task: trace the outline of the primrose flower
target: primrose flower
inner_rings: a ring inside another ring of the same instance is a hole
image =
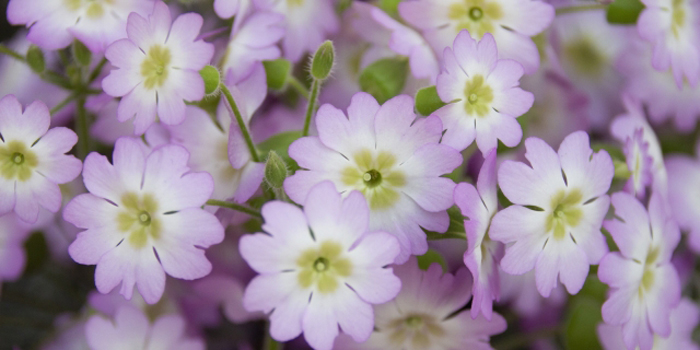
[[[696,158],[680,155],[672,155],[666,159],[665,165],[669,175],[672,180],[668,182],[668,199],[674,217],[681,229],[689,233],[688,240],[690,247],[696,252],[700,252],[700,202],[691,189],[694,189],[700,182],[700,162],[697,157],[700,153],[700,142],[696,148]]]
[[[145,18],[136,13],[129,14],[127,25],[128,39],[121,39],[108,47],[104,55],[116,69],[103,79],[102,86],[106,93],[115,97],[122,97],[118,107],[118,118],[121,123],[134,117],[135,134],[142,135],[156,120],[156,115],[164,124],[173,125],[181,123],[185,116],[185,101],[198,101],[204,97],[204,83],[198,71],[209,63],[214,53],[213,45],[196,39],[202,26],[203,20],[200,14],[190,13],[181,15],[173,22],[167,5],[160,1],[155,4],[152,15]]]
[[[8,5],[7,12],[8,21],[14,25],[25,25],[30,28],[27,39],[38,46],[48,50],[56,50],[68,47],[74,39],[78,39],[93,52],[100,53],[110,44],[127,36],[126,24],[128,15],[133,12],[144,16],[153,8],[154,0],[96,0],[92,1],[74,0],[11,0]]]
[[[550,24],[554,18],[554,8],[549,4],[542,1],[532,0],[412,0],[399,3],[398,9],[401,16],[405,21],[422,31],[424,36],[437,52],[442,51],[445,47],[449,46],[456,35],[465,28],[473,39],[480,40],[488,33],[492,35],[498,45],[500,58],[514,59],[522,64],[526,73],[531,74],[538,70],[540,59],[538,50],[531,37],[537,35],[545,30]]]
[[[628,349],[633,349],[638,346],[642,350],[652,350],[653,336],[668,337],[671,333],[670,315],[672,310],[678,306],[681,296],[681,287],[678,274],[670,259],[680,239],[680,231],[671,216],[664,198],[657,193],[653,193],[649,202],[648,212],[636,198],[629,194],[621,192],[613,194],[612,198],[616,219],[606,221],[604,226],[611,234],[620,251],[608,253],[600,262],[598,273],[599,279],[611,287],[611,293],[602,308],[603,321],[611,325],[621,325],[624,342]]]
[[[0,216],[14,211],[21,220],[30,223],[35,223],[39,216],[40,206],[55,214],[61,207],[62,196],[58,185],[68,183],[77,177],[81,171],[81,161],[71,155],[66,155],[77,142],[77,135],[70,129],[63,127],[49,128],[51,120],[47,106],[42,101],[35,101],[24,109],[14,95],[7,95],[0,100],[0,172]]]
[[[561,144],[557,153],[545,142],[536,138],[528,138],[525,142],[526,151],[525,155],[532,167],[520,162],[505,161],[498,171],[498,181],[504,195],[514,204],[496,214],[492,221],[489,233],[491,238],[509,245],[500,265],[506,273],[519,275],[535,268],[537,289],[546,298],[556,286],[558,277],[569,293],[576,294],[582,287],[588,274],[590,264],[597,264],[608,250],[606,242],[600,228],[609,207],[609,198],[606,193],[610,187],[614,173],[613,162],[605,150],[594,153],[590,148],[588,135],[583,130],[568,135]]]
[[[18,219],[16,215],[11,214],[7,214],[0,217],[0,289],[3,281],[12,281],[20,277],[24,269],[26,262],[26,256],[24,246],[24,242],[31,232],[29,226]]]
[[[205,345],[202,340],[185,337],[185,319],[178,315],[168,315],[159,317],[154,323],[150,324],[148,318],[141,310],[129,305],[124,305],[117,310],[113,320],[97,315],[92,315],[85,325],[85,332],[88,344],[92,350],[118,350],[133,349],[156,350],[168,349],[177,350],[205,350]]]
[[[253,9],[253,0],[214,0],[214,10],[217,15],[218,16],[223,19],[228,19],[234,16],[234,22],[233,26],[234,30],[238,28],[242,22]]]
[[[645,197],[646,187],[652,184],[653,159],[649,153],[649,143],[645,141],[643,136],[644,128],[637,128],[632,137],[628,137],[624,145],[623,151],[625,155],[627,167],[630,172],[630,176],[625,186],[625,190],[641,199]]]
[[[693,0],[642,0],[645,6],[637,22],[637,28],[641,37],[653,45],[653,50],[652,64],[655,69],[665,72],[671,68],[676,84],[679,89],[684,85],[684,79],[692,87],[696,87],[700,78],[700,3]]]
[[[327,35],[336,33],[339,28],[339,20],[334,8],[334,2],[330,0],[257,0],[256,5],[263,11],[269,11],[281,14],[286,17],[285,24],[286,33],[282,43],[285,58],[293,62],[298,62],[306,52],[314,52],[323,42]]]
[[[443,233],[449,226],[449,219],[446,210],[454,204],[453,197],[454,181],[440,176],[453,170],[462,163],[462,156],[451,147],[438,143],[442,134],[442,124],[437,116],[433,116],[423,119],[415,119],[413,98],[405,95],[396,96],[380,106],[370,94],[358,93],[353,96],[348,111],[348,118],[343,112],[328,104],[321,106],[316,115],[316,125],[320,136],[304,137],[291,144],[288,154],[303,168],[285,180],[284,187],[286,192],[294,202],[303,204],[310,189],[316,184],[325,180],[332,180],[342,194],[356,189],[364,194],[370,209],[370,228],[374,230],[384,230],[396,236],[401,246],[401,253],[395,262],[404,263],[411,254],[420,255],[425,253],[428,248],[426,235],[421,228]]]
[[[519,80],[523,74],[522,65],[512,60],[498,59],[498,50],[491,34],[485,34],[479,43],[470,37],[468,31],[462,31],[457,35],[452,49],[447,47],[444,52],[445,70],[437,78],[437,90],[441,100],[448,104],[433,113],[441,118],[445,132],[442,142],[459,150],[466,149],[475,139],[481,152],[485,154],[497,146],[500,139],[507,147],[514,147],[519,144],[522,138],[522,129],[516,119],[532,107],[534,100],[533,94],[519,88]]]
[[[397,349],[410,350],[428,349],[435,350],[472,349],[490,349],[489,337],[502,332],[506,329],[506,321],[498,314],[493,314],[492,320],[488,321],[482,317],[473,320],[466,310],[455,315],[454,313],[464,307],[469,300],[472,282],[467,270],[463,268],[452,274],[443,272],[439,264],[432,264],[426,271],[420,270],[414,257],[405,264],[395,267],[395,272],[402,282],[401,292],[392,301],[375,307],[375,330],[367,342],[358,344],[345,337],[339,338],[338,349],[351,350]]]
[[[492,241],[489,237],[488,232],[492,218],[498,209],[496,167],[496,150],[494,149],[487,156],[480,170],[476,186],[466,183],[459,183],[454,191],[455,203],[460,209],[462,214],[465,218],[464,223],[468,244],[468,248],[464,255],[463,260],[475,280],[472,290],[474,297],[472,302],[471,315],[475,319],[481,312],[488,320],[492,320],[492,312],[493,300],[498,300],[500,292],[499,273],[499,264],[504,252],[504,247],[500,242]]]
[[[292,204],[279,201],[268,202],[262,208],[264,233],[242,236],[240,243],[240,254],[259,275],[252,280],[246,289],[243,302],[246,310],[270,313],[270,333],[275,340],[286,341],[295,338],[303,331],[305,340],[315,349],[331,349],[339,327],[359,343],[368,339],[374,327],[374,315],[371,304],[381,304],[393,299],[401,288],[401,282],[386,265],[391,264],[400,251],[396,238],[386,232],[369,232],[369,209],[361,193],[354,190],[343,200],[331,182],[325,182],[314,187],[310,192],[303,210]]]
[[[121,295],[130,300],[135,284],[146,302],[153,304],[160,299],[165,287],[165,273],[177,278],[190,280],[206,276],[211,270],[211,265],[204,254],[204,249],[223,240],[223,228],[215,216],[201,208],[210,197],[213,189],[213,178],[207,173],[193,173],[187,165],[189,155],[183,147],[175,145],[157,146],[149,155],[144,144],[138,139],[122,138],[117,141],[113,155],[114,166],[102,155],[91,153],[86,159],[83,175],[86,188],[91,192],[77,196],[65,207],[63,215],[65,220],[86,231],[81,232],[69,248],[70,255],[78,264],[96,265],[95,282],[100,293],[107,293],[121,283]]]

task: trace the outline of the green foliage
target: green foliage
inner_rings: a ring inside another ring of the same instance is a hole
[[[32,45],[28,50],[26,56],[27,63],[32,70],[36,73],[40,74],[44,72],[45,68],[46,68],[44,55],[42,51],[39,47]]]
[[[597,327],[602,321],[601,308],[604,301],[607,289],[606,285],[599,281],[596,275],[592,274],[588,277],[581,291],[571,299],[567,312],[565,327],[564,342],[567,350],[595,350],[602,349],[597,336]]]
[[[631,25],[635,24],[641,12],[646,7],[638,0],[616,0],[608,6],[606,18],[609,23],[614,24],[618,24]]]
[[[75,61],[79,66],[84,67],[89,66],[92,60],[92,53],[83,43],[78,40],[74,40],[73,44],[71,48],[73,57],[74,57]]]
[[[438,252],[430,248],[425,254],[417,257],[419,268],[423,270],[427,270],[431,265],[435,263],[439,264],[442,268],[443,272],[447,272],[448,270],[446,262],[443,256]]]
[[[286,86],[288,77],[292,68],[291,62],[283,58],[278,59],[262,61],[266,72],[267,82],[268,87],[274,90],[283,90]]]
[[[392,16],[398,16],[398,7],[399,3],[403,0],[379,0],[377,6],[381,9],[388,14]]]
[[[313,77],[318,80],[323,81],[329,77],[333,68],[335,57],[335,50],[332,41],[327,40],[322,44],[321,44],[314,55],[312,60],[310,72]]]
[[[271,151],[273,151],[287,163],[291,171],[298,169],[298,166],[295,161],[290,158],[288,154],[288,149],[290,144],[301,137],[301,131],[294,131],[284,132],[273,136],[257,145],[257,149],[264,155]]]
[[[219,70],[211,65],[208,65],[199,71],[200,75],[203,79],[205,87],[205,94],[208,95],[212,94],[218,90],[221,82],[221,78]]]
[[[359,82],[361,90],[369,93],[375,97],[380,104],[382,104],[389,99],[401,93],[404,87],[408,70],[408,60],[404,57],[386,58],[376,61],[365,68],[360,75]]]
[[[454,239],[459,239],[466,240],[466,235],[464,227],[464,218],[460,210],[457,206],[453,206],[447,210],[450,220],[449,227],[445,233],[441,233],[430,231],[423,229],[427,236],[429,240]]]
[[[446,105],[440,98],[437,92],[436,86],[432,86],[426,87],[419,90],[416,95],[415,101],[415,105],[416,109],[421,115],[426,116],[430,115],[436,110]]]

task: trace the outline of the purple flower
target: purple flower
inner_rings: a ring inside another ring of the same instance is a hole
[[[405,95],[396,96],[380,106],[370,94],[358,93],[353,96],[347,115],[329,104],[322,105],[315,118],[319,136],[305,137],[294,142],[289,149],[289,155],[303,168],[285,180],[284,188],[291,199],[302,204],[313,185],[326,180],[332,180],[343,194],[356,189],[364,194],[370,209],[370,228],[374,230],[384,230],[396,236],[401,246],[401,253],[395,262],[404,263],[411,254],[420,255],[427,251],[427,238],[421,227],[432,231],[443,232],[448,228],[449,220],[446,210],[454,204],[453,199],[454,181],[440,176],[453,170],[462,163],[462,156],[450,147],[439,143],[443,128],[439,118],[434,116],[423,119],[415,119],[413,98]]]
[[[202,26],[203,20],[199,14],[189,13],[181,15],[172,23],[168,5],[158,1],[152,13],[147,19],[136,13],[129,14],[127,25],[128,38],[117,41],[107,48],[105,56],[116,69],[103,79],[102,86],[106,93],[115,97],[122,97],[118,109],[118,118],[121,123],[134,117],[135,134],[141,135],[156,121],[156,115],[164,124],[175,125],[181,123],[185,116],[185,101],[198,101],[204,97],[204,83],[198,71],[209,63],[214,53],[214,46],[196,39]]]
[[[700,198],[694,193],[694,189],[700,184],[700,162],[697,158],[693,158],[682,155],[672,155],[666,159],[666,166],[669,176],[672,180],[668,182],[668,198],[672,211],[673,216],[682,230],[688,232],[688,242],[691,248],[696,252],[700,252]],[[696,155],[700,155],[700,143],[697,148]]]
[[[325,39],[327,35],[336,33],[339,28],[339,20],[334,8],[334,1],[328,0],[257,0],[256,4],[261,10],[279,13],[286,17],[285,24],[286,33],[282,43],[285,58],[293,62],[297,62],[303,58],[305,52],[314,52]]]
[[[104,51],[105,47],[117,40],[127,37],[126,23],[128,15],[132,12],[144,15],[152,9],[154,0],[118,0],[114,1],[106,0],[89,1],[73,0],[10,0],[7,10],[8,21],[14,25],[25,25],[31,29],[27,36],[28,40],[40,47],[49,50],[56,50],[65,48],[70,45],[75,38],[79,40],[93,52],[100,53]]]
[[[472,302],[471,315],[474,319],[481,313],[491,321],[493,300],[499,300],[500,288],[498,267],[504,252],[504,247],[500,242],[492,241],[489,237],[488,233],[492,218],[498,209],[496,167],[496,150],[494,149],[487,156],[480,170],[476,186],[466,183],[459,183],[454,191],[455,203],[460,209],[462,214],[465,218],[464,223],[468,244],[468,248],[463,257],[464,263],[472,274],[474,281],[472,292],[475,296]]]
[[[671,311],[670,319],[671,327],[671,334],[667,337],[654,337],[652,349],[657,350],[679,349],[688,350],[699,350],[700,348],[697,344],[693,342],[693,333],[700,320],[700,312],[696,303],[690,299],[684,298],[676,308]],[[623,338],[622,327],[600,323],[597,328],[597,332],[600,340],[605,350],[617,350],[626,348]]]
[[[684,85],[684,79],[692,87],[696,87],[700,78],[700,4],[696,1],[670,0],[641,0],[646,7],[640,15],[637,24],[637,28],[641,37],[652,44],[654,48],[652,62],[653,67],[659,71],[666,72],[671,68],[676,84],[679,89]]]
[[[214,8],[216,15],[223,19],[228,19],[235,16],[234,20],[233,29],[236,30],[247,16],[253,9],[253,0],[214,0]]]
[[[69,253],[76,262],[87,265],[96,265],[95,282],[100,293],[107,293],[121,283],[121,294],[130,300],[135,284],[147,303],[153,304],[160,299],[165,287],[165,273],[177,278],[190,280],[206,276],[211,270],[211,265],[204,254],[204,249],[223,240],[223,228],[215,216],[201,208],[210,197],[213,189],[213,181],[209,173],[191,173],[187,163],[189,156],[185,149],[176,145],[166,145],[155,148],[149,155],[140,140],[122,138],[117,141],[113,155],[114,166],[102,155],[91,153],[86,159],[83,175],[85,184],[90,193],[77,196],[64,209],[64,219],[80,228],[85,229],[69,247]]]
[[[634,133],[631,137],[627,137],[623,150],[626,158],[626,162],[630,175],[629,179],[625,185],[625,191],[634,195],[641,199],[645,197],[646,187],[652,184],[653,159],[649,153],[649,143],[644,141],[644,129],[640,127]]]
[[[295,338],[303,331],[306,340],[314,349],[331,349],[339,327],[359,343],[369,338],[374,326],[374,316],[371,304],[385,303],[395,297],[401,288],[401,282],[386,265],[393,262],[400,250],[396,239],[386,232],[369,232],[369,209],[361,193],[352,190],[344,200],[330,181],[315,186],[310,192],[303,211],[293,204],[279,201],[267,202],[262,209],[264,233],[242,236],[240,243],[240,252],[249,265],[260,274],[251,281],[244,294],[244,307],[250,311],[261,311],[270,314],[270,333],[275,340],[286,341]]]
[[[608,250],[605,238],[599,229],[609,207],[609,198],[606,194],[614,176],[613,162],[606,151],[595,153],[590,149],[588,136],[583,130],[568,135],[561,144],[557,153],[541,139],[529,138],[525,141],[526,156],[532,167],[520,162],[505,161],[498,171],[498,181],[504,195],[514,204],[497,213],[493,219],[489,235],[494,239],[510,245],[501,261],[501,266],[506,273],[521,274],[535,268],[537,286],[540,293],[546,298],[556,286],[558,277],[572,295],[581,289],[588,274],[590,264],[597,264]]]
[[[66,155],[77,142],[77,135],[70,129],[63,127],[49,128],[51,118],[47,107],[42,101],[35,101],[24,109],[14,95],[8,95],[0,99],[0,178],[0,216],[14,211],[20,219],[28,223],[36,223],[41,207],[55,214],[60,209],[62,196],[58,185],[70,182],[81,173],[81,161],[71,155]]]
[[[29,225],[19,220],[17,216],[13,214],[7,214],[0,217],[0,246],[0,289],[3,281],[12,281],[20,277],[24,269],[26,261],[26,256],[24,246],[24,242],[31,231]]]
[[[339,339],[338,349],[349,350],[401,349],[412,350],[426,349],[437,350],[468,349],[490,349],[489,337],[502,332],[506,329],[506,320],[500,315],[494,312],[492,320],[488,321],[483,317],[472,319],[467,311],[452,315],[463,307],[469,300],[472,283],[468,272],[463,267],[454,274],[444,273],[438,264],[432,264],[427,271],[420,270],[414,257],[405,264],[395,267],[395,273],[402,281],[402,290],[395,299],[387,303],[375,307],[376,328],[367,342],[358,344],[345,337]]]
[[[611,234],[620,251],[608,253],[601,261],[598,271],[599,279],[611,287],[611,293],[602,308],[603,321],[611,325],[621,325],[624,342],[629,350],[638,347],[644,350],[652,349],[654,334],[667,338],[671,333],[670,313],[680,302],[681,285],[678,275],[670,260],[673,252],[680,239],[679,229],[671,217],[664,199],[657,193],[653,193],[649,202],[648,212],[640,202],[630,194],[619,192],[612,195],[616,219],[606,221],[604,226]]]
[[[92,315],[84,327],[88,345],[94,350],[118,350],[133,349],[156,350],[164,349],[175,350],[205,350],[205,345],[202,340],[184,337],[186,322],[180,315],[168,315],[160,317],[151,325],[146,315],[140,310],[131,306],[122,306],[117,311],[113,321],[98,315]]]
[[[530,74],[535,72],[539,66],[540,59],[537,47],[530,37],[535,36],[544,31],[550,24],[554,18],[554,8],[549,4],[542,1],[524,0],[516,0],[512,1],[504,0],[417,0],[401,2],[398,7],[400,15],[405,21],[421,30],[424,36],[438,52],[449,46],[457,33],[466,29],[473,39],[480,40],[488,33],[492,34],[499,47],[500,58],[514,59],[523,65],[526,73]]]
[[[522,90],[519,86],[519,80],[523,74],[522,65],[512,60],[498,59],[498,51],[492,35],[487,33],[478,44],[466,31],[462,31],[455,37],[453,48],[445,48],[444,53],[445,70],[437,77],[437,90],[442,102],[449,103],[434,113],[441,118],[445,132],[442,142],[459,150],[465,149],[475,140],[483,155],[497,146],[499,139],[508,147],[514,147],[519,144],[522,138],[522,129],[515,119],[529,110],[533,106],[534,97],[532,93]]]

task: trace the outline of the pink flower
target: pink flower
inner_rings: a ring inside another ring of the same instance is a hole
[[[498,59],[498,51],[492,35],[487,33],[479,43],[470,37],[468,31],[462,31],[455,37],[453,48],[445,48],[444,53],[445,70],[437,77],[437,91],[442,101],[448,104],[433,113],[441,118],[445,132],[442,142],[459,150],[465,149],[475,140],[483,155],[497,146],[499,139],[508,147],[514,147],[519,144],[522,138],[522,129],[515,119],[529,110],[533,106],[534,97],[532,93],[522,90],[519,86],[519,80],[523,74],[522,65],[512,60]]]
[[[189,155],[182,146],[166,145],[155,148],[149,155],[140,140],[122,138],[117,141],[113,155],[114,166],[102,155],[93,152],[86,158],[83,176],[86,187],[91,193],[76,196],[64,209],[64,219],[80,228],[85,229],[69,247],[69,253],[76,262],[87,265],[96,265],[95,282],[100,293],[107,293],[121,283],[121,294],[130,300],[135,284],[147,303],[153,304],[160,299],[165,287],[165,273],[177,278],[190,280],[206,276],[211,270],[211,265],[204,254],[204,249],[223,240],[223,228],[215,216],[200,208],[210,198],[213,188],[213,180],[208,173],[192,173],[187,165]]]
[[[468,248],[464,255],[463,260],[475,280],[472,290],[474,297],[472,302],[471,315],[475,319],[481,312],[487,320],[491,320],[493,311],[493,300],[498,300],[500,292],[499,273],[499,264],[504,252],[504,247],[500,242],[492,241],[489,237],[488,233],[492,218],[498,209],[496,167],[496,149],[489,153],[480,170],[476,187],[467,183],[459,183],[454,191],[455,203],[460,209],[462,214],[465,218],[464,225],[467,237]]]
[[[151,325],[146,315],[137,308],[130,306],[122,306],[117,311],[113,321],[98,315],[93,315],[84,326],[88,344],[92,350],[120,350],[133,349],[156,350],[166,349],[173,350],[205,350],[205,345],[202,340],[185,337],[185,321],[180,315],[169,315],[160,317]]]
[[[442,134],[442,125],[438,117],[434,116],[423,119],[415,119],[413,98],[405,95],[396,96],[380,106],[370,94],[358,93],[353,96],[347,115],[329,104],[322,105],[315,118],[319,136],[305,137],[294,142],[289,149],[289,155],[303,168],[285,180],[284,188],[291,199],[303,205],[311,187],[325,180],[332,180],[339,190],[346,194],[353,190],[362,191],[369,205],[370,211],[370,228],[374,230],[384,230],[396,236],[401,246],[401,253],[395,262],[404,263],[411,254],[424,254],[428,248],[426,235],[421,228],[442,233],[448,228],[449,220],[446,210],[454,204],[453,197],[454,181],[441,176],[454,170],[462,161],[461,155],[451,147],[438,143]]]
[[[361,193],[353,191],[343,200],[331,182],[325,182],[316,186],[310,191],[303,211],[293,204],[279,201],[267,202],[262,209],[264,233],[242,236],[240,243],[240,252],[249,265],[260,274],[251,281],[244,294],[244,307],[249,311],[261,311],[270,314],[270,333],[274,339],[281,341],[292,340],[303,331],[305,340],[315,349],[331,349],[339,327],[359,343],[368,339],[374,327],[374,316],[371,304],[385,303],[395,297],[401,288],[401,282],[386,265],[393,262],[400,250],[396,239],[388,233],[369,231],[369,210]]]
[[[31,232],[30,226],[18,219],[17,215],[11,214],[0,216],[0,245],[0,289],[3,281],[12,281],[20,277],[24,269],[26,262],[26,256],[24,246],[24,242]]]
[[[680,301],[681,287],[678,275],[670,260],[673,252],[680,239],[679,229],[671,217],[664,198],[657,193],[653,193],[649,202],[648,212],[640,202],[630,194],[619,192],[612,196],[616,219],[606,221],[604,225],[621,251],[608,253],[600,262],[598,273],[599,279],[611,287],[611,293],[602,308],[603,321],[611,325],[621,325],[624,342],[628,349],[640,348],[644,350],[652,350],[653,336],[668,337],[671,333],[670,315],[673,308],[677,307]]]
[[[20,219],[28,223],[36,223],[41,207],[55,214],[60,209],[62,196],[58,185],[70,182],[80,174],[82,163],[72,155],[66,155],[77,142],[77,135],[70,129],[63,127],[57,127],[49,130],[50,120],[49,110],[43,102],[37,101],[24,108],[13,95],[8,95],[0,99],[0,168],[0,216],[14,211]]]
[[[118,118],[121,123],[134,117],[135,134],[141,135],[156,121],[156,115],[164,124],[175,125],[181,123],[185,116],[185,101],[198,101],[204,97],[204,82],[198,72],[213,59],[214,46],[196,39],[202,26],[203,20],[199,14],[189,13],[181,15],[172,23],[169,7],[162,2],[157,2],[151,15],[145,18],[136,13],[129,14],[127,25],[128,38],[117,41],[107,48],[105,56],[116,69],[103,79],[102,86],[106,93],[115,97],[122,97],[118,109]]]
[[[429,41],[438,53],[450,45],[455,36],[461,31],[466,29],[474,40],[481,40],[488,32],[494,37],[499,49],[500,58],[514,59],[522,64],[526,73],[531,74],[538,70],[540,59],[536,45],[530,37],[535,36],[544,31],[550,24],[554,18],[554,8],[549,4],[542,1],[532,0],[488,0],[484,1],[472,0],[416,0],[401,2],[398,7],[401,17],[411,25],[418,28],[423,32],[423,36]]]
[[[491,238],[509,245],[500,265],[506,273],[519,275],[535,268],[537,286],[540,293],[546,298],[556,286],[559,278],[569,293],[576,294],[583,286],[591,264],[597,264],[609,249],[600,228],[609,207],[609,198],[606,193],[610,187],[614,173],[612,160],[605,150],[594,154],[590,147],[588,135],[583,130],[568,135],[561,144],[557,153],[541,139],[529,138],[525,141],[526,156],[532,167],[520,162],[505,161],[498,171],[498,181],[504,195],[514,204],[497,213],[493,219],[489,233]]]
[[[444,273],[438,264],[432,264],[426,271],[420,270],[414,257],[405,264],[395,267],[395,273],[402,281],[402,290],[395,299],[387,303],[375,307],[376,328],[367,342],[358,344],[345,337],[339,338],[338,348],[345,350],[359,350],[394,349],[417,350],[490,349],[489,337],[504,331],[507,325],[505,319],[495,312],[490,322],[483,317],[472,319],[467,310],[454,314],[465,306],[469,300],[472,283],[468,272],[463,267],[454,274]]]
[[[235,16],[233,27],[236,30],[253,9],[253,0],[214,0],[214,10],[217,15],[218,16],[223,19],[228,19]]]
[[[697,1],[659,0],[641,0],[646,7],[641,13],[637,22],[637,28],[641,37],[652,44],[654,49],[652,61],[653,67],[658,70],[664,72],[671,68],[676,84],[679,89],[684,85],[684,78],[691,87],[696,87],[700,78],[700,5]]]
[[[132,12],[144,15],[152,9],[154,0],[118,0],[114,1],[104,0],[91,1],[41,0],[10,0],[7,11],[8,21],[14,25],[25,25],[31,29],[27,36],[28,40],[40,47],[49,50],[56,50],[65,48],[70,45],[75,38],[79,40],[93,52],[100,53],[110,44],[127,36],[126,24],[128,15]]]
[[[700,252],[700,198],[693,192],[700,182],[700,162],[697,157],[700,153],[696,151],[696,158],[683,155],[672,155],[666,159],[665,163],[669,176],[672,180],[668,182],[668,200],[671,207],[673,216],[682,230],[688,233],[688,242],[691,248],[696,252]],[[696,149],[700,148],[699,143]]]
[[[625,191],[634,195],[641,199],[645,197],[646,187],[652,184],[653,159],[649,153],[649,143],[644,141],[644,129],[641,127],[635,130],[634,134],[626,139],[623,150],[626,158],[627,167],[630,172],[630,176],[625,186]]]

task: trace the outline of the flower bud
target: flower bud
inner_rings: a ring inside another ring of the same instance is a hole
[[[218,89],[221,81],[221,77],[218,69],[210,65],[208,65],[199,71],[199,72],[204,81],[205,89],[205,94],[208,95],[214,94]]]
[[[45,62],[44,55],[42,51],[39,47],[32,45],[27,52],[26,57],[27,63],[32,70],[36,73],[43,73],[45,69]]]
[[[331,41],[327,40],[318,48],[313,58],[311,65],[311,74],[315,79],[319,80],[323,80],[327,79],[331,72],[334,64],[334,55],[335,55],[333,43]]]
[[[72,54],[76,62],[80,66],[85,67],[90,65],[92,58],[92,53],[83,43],[78,40],[74,40],[72,47]]]
[[[278,189],[282,188],[284,181],[288,175],[288,171],[287,166],[283,159],[274,151],[270,151],[268,157],[265,168],[265,179],[268,184],[273,188]]]

